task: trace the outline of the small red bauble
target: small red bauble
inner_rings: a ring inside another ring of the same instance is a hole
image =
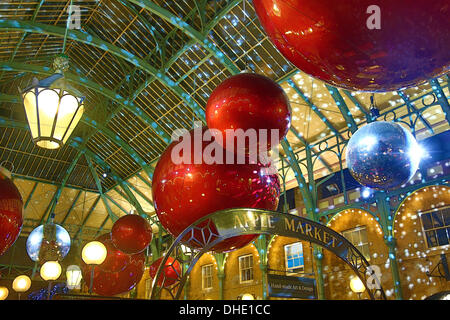
[[[223,139],[223,143],[216,141],[231,151],[236,152],[250,154],[253,149],[255,153],[270,150],[272,146],[272,133],[277,132],[273,137],[275,146],[284,138],[290,128],[291,118],[291,113],[289,101],[283,89],[275,82],[266,76],[250,73],[242,73],[237,75],[232,76],[224,81],[211,93],[206,106],[206,121],[209,128],[219,130]],[[227,131],[231,133],[238,133],[236,129],[241,129],[244,133],[254,134],[248,129],[252,129],[256,137],[255,143],[246,141],[244,146],[245,150],[241,150],[238,146],[238,139],[234,138],[233,146],[229,146],[226,142]]]
[[[3,170],[0,170],[0,255],[4,254],[15,242],[20,234],[23,223],[23,203],[21,195],[18,189],[8,176],[7,177]]]
[[[335,86],[352,90],[375,91],[393,91],[409,86],[417,85],[425,80],[439,76],[449,71],[450,57],[448,46],[450,42],[450,9],[448,0],[376,0],[252,0],[262,26],[272,42],[285,57],[298,68],[308,74]],[[436,32],[436,30],[447,30],[444,32]]]
[[[104,262],[98,266],[101,270],[109,272],[118,272],[124,270],[129,263],[130,263],[131,259],[130,255],[127,254],[119,250],[114,246],[109,233],[97,237],[97,241],[102,242],[105,246],[107,250],[107,254],[106,258]]]
[[[232,159],[233,164],[225,164],[227,152],[213,142],[192,140],[196,130],[204,134],[208,128],[204,127],[192,130],[181,138],[180,141],[173,142],[162,154],[154,172],[152,183],[153,198],[156,212],[161,223],[166,230],[176,237],[194,222],[216,211],[233,208],[255,208],[273,210],[277,208],[280,192],[280,184],[276,170],[268,164],[264,165],[260,163],[250,164],[246,160],[244,164],[236,164],[236,158]],[[240,248],[246,245],[254,239],[256,235],[243,235],[228,239],[214,246],[210,250],[218,252],[224,252]],[[195,148],[204,153],[212,145],[223,151],[223,164],[214,163],[210,164],[205,163],[205,156],[199,164],[194,163]],[[180,143],[185,143],[186,139],[191,141],[189,150],[180,151],[180,157],[185,156],[184,151],[190,152],[185,161],[175,161],[171,158],[176,154]],[[194,235],[199,240],[199,234]],[[191,241],[190,246],[195,246]]]
[[[95,266],[92,290],[95,293],[102,296],[113,296],[127,292],[134,288],[141,279],[145,269],[145,253],[138,253],[140,254],[131,255],[129,264],[120,272],[107,272]],[[91,267],[82,262],[82,268],[83,278],[85,279],[85,283],[89,286],[91,277]]]
[[[159,278],[158,282],[158,286],[162,286],[167,287],[172,285],[176,283],[181,276],[181,266],[179,262],[172,257],[168,257]],[[149,272],[150,276],[154,279],[156,275],[158,268],[162,262],[165,257],[161,257],[151,264],[149,268]]]
[[[114,224],[111,231],[111,239],[116,248],[128,254],[135,254],[141,252],[147,248],[152,239],[152,230],[148,221],[139,215],[129,214],[118,219]]]

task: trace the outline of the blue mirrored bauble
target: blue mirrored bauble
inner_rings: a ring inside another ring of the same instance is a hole
[[[381,190],[389,190],[394,189],[409,181],[414,175],[418,168],[422,154],[422,150],[412,134],[396,122],[377,121],[365,125],[355,132],[348,142],[346,153],[346,159],[348,168],[353,177],[362,185],[368,187]]]
[[[32,231],[28,237],[26,244],[27,253],[32,260],[43,263],[47,261],[61,261],[68,253],[70,249],[71,243],[70,235],[64,228],[59,225],[51,223],[39,226]]]

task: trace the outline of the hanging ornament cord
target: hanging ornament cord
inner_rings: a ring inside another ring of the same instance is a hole
[[[370,97],[370,104],[371,102],[370,110],[372,118],[372,120],[376,120],[379,116],[380,115],[379,111],[376,106],[375,101],[374,93],[372,93]]]
[[[73,0],[70,1],[70,2],[68,14],[68,18],[66,24],[66,28],[63,43],[62,54],[66,53],[65,52],[67,39],[67,35],[68,31],[72,18],[72,8]]]

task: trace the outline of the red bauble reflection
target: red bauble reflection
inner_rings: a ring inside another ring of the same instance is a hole
[[[134,288],[141,279],[145,268],[145,253],[140,253],[130,256],[130,263],[120,272],[109,272],[101,270],[99,267],[95,267],[94,272],[94,276],[92,290],[95,293],[104,296],[113,296],[127,292]],[[83,279],[85,279],[85,283],[89,286],[91,278],[91,266],[86,265],[83,261],[82,266]]]
[[[135,254],[141,252],[148,247],[152,238],[152,230],[148,221],[141,216],[129,214],[118,219],[114,224],[111,231],[111,239],[115,247],[128,254]]]
[[[214,89],[208,100],[206,108],[206,118],[207,124],[210,129],[216,129],[220,131],[224,141],[228,130],[232,130],[241,129],[245,132],[250,129],[254,129],[257,140],[255,144],[250,144],[246,141],[245,150],[247,154],[253,150],[254,152],[270,150],[273,130],[277,130],[274,136],[275,146],[283,139],[289,130],[291,119],[291,113],[289,101],[283,89],[275,82],[269,78],[261,75],[250,73],[242,73],[234,76],[227,79]],[[237,139],[234,139],[233,147],[228,149],[239,152],[238,147]],[[259,133],[266,134],[263,138]],[[225,146],[225,142],[221,145]]]
[[[177,282],[179,276],[181,278],[181,266],[179,262],[172,257],[168,257],[165,264],[163,269],[161,272],[158,282],[158,286],[162,286],[167,287],[172,285]],[[156,275],[158,268],[162,262],[165,257],[161,257],[151,264],[149,268],[149,272],[150,276],[154,279]]]
[[[227,152],[214,142],[203,142],[192,139],[196,131],[202,134],[206,132],[207,127],[192,130],[178,141],[171,144],[162,154],[154,172],[152,183],[152,190],[154,203],[157,215],[163,227],[176,237],[190,225],[199,219],[217,211],[232,208],[255,208],[273,210],[277,208],[280,192],[280,184],[276,170],[269,165],[258,164],[249,164],[247,159],[244,164],[205,164],[207,150],[211,150],[211,146],[217,147],[216,151],[223,150],[223,163],[225,163]],[[244,235],[227,239],[210,249],[214,251],[221,252],[233,250],[244,246],[254,239],[256,235]],[[180,151],[180,144],[190,140],[191,148],[185,152],[191,152],[183,163],[177,164],[172,161],[172,149],[174,154],[174,161],[177,154],[181,157],[186,155],[184,151]],[[202,154],[197,154],[201,159],[201,164],[194,164],[194,149],[200,150]],[[231,153],[234,163],[236,163],[236,156]],[[200,238],[196,233],[195,238]],[[270,169],[275,171],[266,172]]]
[[[391,91],[414,85],[449,71],[450,61],[448,46],[450,36],[449,32],[436,32],[436,30],[450,30],[450,8],[447,0],[394,0],[380,0],[376,1],[368,0],[253,0],[254,6],[262,26],[273,43],[286,58],[301,70],[332,85],[352,90],[377,91]],[[380,10],[380,29],[369,29],[368,24],[376,22],[376,11],[367,10],[374,3]]]
[[[10,178],[5,175],[3,171],[0,170],[0,255],[4,254],[15,242],[19,235],[23,224],[23,201],[20,192]]]
[[[108,272],[118,272],[124,270],[129,263],[130,263],[131,259],[130,255],[127,254],[117,249],[114,245],[111,239],[110,233],[99,236],[96,240],[102,242],[105,246],[107,250],[107,255],[105,261],[97,267],[101,270]]]

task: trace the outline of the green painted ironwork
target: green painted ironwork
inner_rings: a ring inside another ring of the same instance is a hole
[[[24,204],[24,211],[28,206],[29,202],[30,202],[35,191],[38,185],[38,182],[34,182],[36,183],[34,184],[32,189],[26,200]]]
[[[88,165],[89,169],[94,179],[98,189],[100,193],[101,198],[107,211],[109,217],[114,223],[118,218],[113,212],[110,207],[105,196],[104,197],[103,189],[101,183],[101,182],[95,169],[92,164],[90,157],[86,158]]]
[[[353,133],[357,131],[358,127],[348,107],[338,89],[327,84],[325,84],[325,85],[335,102],[339,109],[351,132]]]
[[[421,121],[431,134],[434,134],[434,131],[430,124],[421,114],[410,100],[408,96],[403,92],[401,91],[397,91],[398,94],[403,100],[406,104],[408,108],[408,111],[412,110],[416,115],[416,119],[420,119]],[[414,133],[415,129],[414,122],[411,121],[413,132]]]
[[[450,105],[446,96],[442,88],[437,79],[433,79],[428,82],[431,86],[435,96],[439,102],[440,104],[446,119],[449,124],[450,124]],[[449,79],[447,74],[447,82],[448,80]]]
[[[195,113],[200,115],[204,112],[199,105],[182,89],[173,82],[170,78],[141,58],[127,51],[97,37],[95,37],[87,33],[76,30],[69,30],[67,33],[67,38],[79,42],[94,46],[113,55],[123,59],[147,72],[152,75],[156,76],[158,80],[172,90],[180,99],[184,101],[193,109]],[[27,21],[21,20],[8,20],[0,19],[0,29],[25,31],[31,33],[39,33],[62,37],[66,35],[65,28]]]
[[[234,73],[239,73],[240,71],[230,59],[224,54],[209,40],[205,34],[197,30],[181,19],[169,11],[152,2],[148,0],[127,0],[155,14],[170,23],[200,44],[226,67],[226,68]]]
[[[295,83],[292,79],[288,79],[290,80],[287,80],[288,84],[295,90],[297,94],[299,94],[302,98],[316,114],[327,126],[334,134],[343,140],[345,140],[342,136],[341,134],[331,123],[322,113],[317,106],[314,105],[310,100],[303,92]]]
[[[62,225],[64,225],[67,219],[72,211],[75,207],[76,204],[83,191],[81,190],[80,190],[75,197],[71,205],[64,216],[63,220],[61,222]]]
[[[88,220],[94,211],[101,197],[102,196],[98,195],[91,206],[91,207],[88,212],[79,229],[73,238],[74,243],[77,240],[79,235],[82,231]]]

